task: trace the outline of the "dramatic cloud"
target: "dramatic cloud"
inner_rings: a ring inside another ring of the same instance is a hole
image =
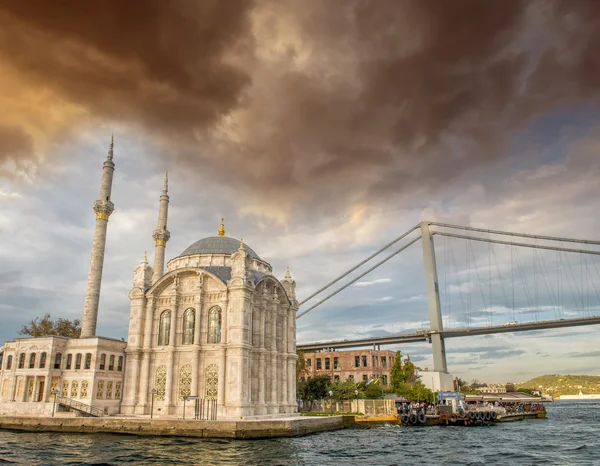
[[[72,0],[54,2],[6,0],[0,1],[0,64],[9,76],[18,78],[23,96],[41,88],[54,99],[56,114],[69,111],[72,117],[61,120],[71,131],[88,120],[78,114],[149,130],[169,156],[204,175],[207,171],[248,195],[243,211],[285,219],[299,206],[319,203],[319,211],[352,206],[363,200],[403,193],[406,202],[414,202],[415,196],[441,189],[506,155],[507,144],[518,127],[544,111],[598,99],[599,66],[596,53],[600,45],[600,9],[595,1],[507,1],[491,4],[476,0],[430,1],[232,2],[90,1],[83,4]],[[33,114],[43,110],[33,105],[29,110]]]

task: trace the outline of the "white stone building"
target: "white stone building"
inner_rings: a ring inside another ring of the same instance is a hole
[[[205,400],[215,400],[218,419],[279,415],[296,411],[296,340],[295,317],[298,307],[295,297],[295,283],[288,271],[281,283],[272,273],[272,267],[241,241],[226,236],[223,222],[216,236],[199,240],[169,262],[164,272],[166,245],[170,237],[167,224],[169,198],[167,176],[160,199],[158,225],[153,234],[155,245],[154,267],[149,266],[146,256],[134,272],[133,287],[129,294],[131,305],[128,342],[95,336],[108,220],[114,208],[111,199],[113,171],[113,142],[104,165],[100,198],[94,205],[96,222],[80,338],[68,339],[60,337],[21,338],[0,347],[0,414],[49,414],[53,406],[53,393],[92,406],[110,414],[149,415],[153,403],[155,416],[182,416],[184,396],[196,396]]]

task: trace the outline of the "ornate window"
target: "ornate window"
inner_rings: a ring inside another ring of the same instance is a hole
[[[154,388],[156,388],[156,392],[155,399],[158,401],[165,401],[166,385],[166,376],[167,370],[166,366],[162,365],[162,366],[157,367],[155,374],[155,383]]]
[[[66,365],[65,369],[70,370],[72,365],[72,354],[68,354],[67,357]]]
[[[169,341],[171,321],[171,312],[168,310],[162,312],[159,319],[158,344],[160,346],[164,346],[169,345]]]
[[[51,382],[51,384],[50,393],[53,394],[56,392],[58,386],[59,378],[57,377],[52,377]]]
[[[33,369],[35,366],[36,353],[31,353],[29,359],[29,369]]]
[[[84,369],[88,370],[91,369],[91,365],[92,355],[91,353],[87,353],[86,352]]]
[[[116,382],[115,387],[115,399],[117,399],[117,400],[121,398],[121,382]]]
[[[9,380],[4,379],[6,380],[3,381],[2,390],[2,396],[3,398],[7,398],[8,396]]]
[[[191,365],[185,365],[180,368],[179,385],[179,400],[183,400],[184,396],[191,396],[192,369]]]
[[[112,397],[113,382],[111,381],[107,382],[106,398],[109,399],[113,398]]]
[[[12,368],[12,359],[13,359],[12,355],[9,355],[7,358],[6,369],[9,370]]]
[[[58,353],[55,355],[54,368],[55,369],[59,369],[61,368],[62,358],[62,353]]]
[[[208,317],[208,343],[213,343],[213,344],[221,342],[221,308],[218,306],[214,306],[209,310]]]
[[[43,369],[44,367],[45,369],[47,354],[46,352],[42,352],[40,356],[39,368]]]
[[[19,362],[18,367],[19,369],[23,369],[25,365],[25,360],[26,356],[25,353],[21,353],[19,356]]]
[[[182,340],[182,344],[185,345],[193,344],[194,342],[195,313],[194,309],[190,309],[185,310],[183,317]]]
[[[76,353],[75,364],[75,370],[77,370],[81,369],[82,356],[79,352],[77,355]]]
[[[69,393],[69,382],[65,380],[62,384],[62,393],[61,391],[62,396],[68,397]]]
[[[100,380],[99,382],[98,380],[96,397],[98,399],[102,399],[104,395],[104,381]]]
[[[17,392],[16,397],[20,399],[23,393],[23,383],[24,383],[23,379],[19,379],[18,381],[17,388]]]
[[[30,378],[29,382],[28,380],[28,385],[27,398],[32,401],[33,401],[33,395],[35,382],[34,378]]]
[[[81,387],[80,398],[87,398],[88,394],[88,381],[84,380],[85,381],[82,381]]]
[[[71,385],[71,398],[76,398],[78,394],[78,381],[73,381]]]
[[[111,355],[109,359],[109,365],[108,370],[110,371],[114,371],[115,356],[113,355]]]
[[[99,369],[100,370],[105,370],[106,360],[106,354],[101,354],[100,358]]]
[[[123,369],[123,356],[119,356],[118,360],[117,371],[122,371]]]
[[[212,364],[207,367],[205,373],[205,382],[206,400],[218,400],[218,367],[216,364]]]

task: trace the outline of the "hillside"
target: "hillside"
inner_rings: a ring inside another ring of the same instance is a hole
[[[542,392],[551,394],[554,398],[560,395],[566,395],[577,394],[581,391],[585,394],[596,394],[600,393],[600,376],[578,375],[569,375],[551,374],[537,377],[523,383],[515,384],[517,388],[525,388],[538,389],[542,386]]]

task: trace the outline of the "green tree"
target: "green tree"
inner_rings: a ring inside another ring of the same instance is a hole
[[[22,328],[18,333],[20,335],[25,335],[33,337],[52,336],[58,336],[70,338],[79,338],[81,330],[81,322],[77,319],[72,321],[68,319],[60,318],[53,320],[50,314],[46,313],[42,318],[37,317],[29,322],[27,325],[23,325]]]
[[[301,378],[307,376],[307,369],[306,360],[304,356],[304,352],[301,350],[297,350],[297,355],[298,357],[296,365],[296,371],[297,383],[301,383]]]
[[[391,369],[391,375],[390,379],[392,388],[395,392],[405,381],[405,376],[402,365],[402,355],[401,351],[397,351],[396,353],[394,362]]]
[[[335,401],[340,401],[353,400],[357,398],[364,398],[365,395],[361,386],[355,383],[354,380],[350,378],[343,382],[339,381],[334,382],[329,388],[333,393],[333,397]]]
[[[304,401],[310,403],[309,409],[312,410],[313,401],[327,398],[330,384],[330,377],[327,375],[320,375],[308,379],[302,386],[301,391],[298,392],[299,397]]]
[[[509,392],[513,392],[518,391],[513,383],[507,383],[505,386],[506,391]]]
[[[381,383],[380,379],[375,379],[366,385],[364,391],[364,396],[368,399],[378,399],[382,398],[383,392]]]

